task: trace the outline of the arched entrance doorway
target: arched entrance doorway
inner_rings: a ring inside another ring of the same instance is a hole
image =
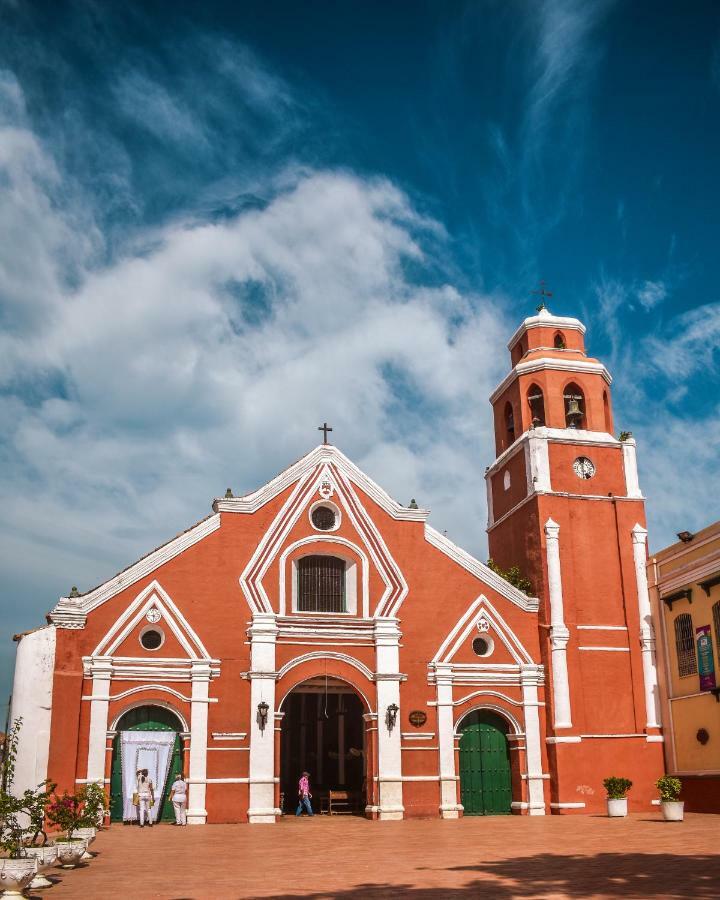
[[[490,710],[475,710],[464,718],[458,728],[461,737],[459,745],[461,799],[465,815],[506,815],[511,813],[512,792],[509,747],[507,737],[508,723],[502,716]]]
[[[156,790],[156,802],[161,803],[158,821],[174,821],[174,814],[172,804],[169,799],[170,787],[176,776],[183,771],[182,743],[180,734],[183,730],[183,726],[179,719],[172,711],[160,706],[149,705],[134,708],[125,713],[118,721],[115,727],[116,734],[113,741],[113,749],[110,792],[110,820],[120,822],[124,819],[123,773],[122,758],[122,732],[174,732],[175,736],[171,746],[167,768],[167,775],[160,786],[161,775],[157,777]]]
[[[322,676],[300,683],[284,698],[281,708],[283,713],[280,749],[280,775],[281,807],[286,815],[294,813],[297,805],[297,785],[301,773],[306,770],[310,773],[313,797],[313,808],[316,813],[330,811],[330,793],[348,795],[333,803],[333,811],[364,814],[366,799],[366,758],[364,705],[357,693],[346,682],[335,678]]]

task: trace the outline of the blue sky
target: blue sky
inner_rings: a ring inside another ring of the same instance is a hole
[[[638,436],[641,482],[647,495],[653,549],[719,517],[714,498],[719,436],[720,301],[716,268],[720,212],[720,8],[712,2],[550,0],[458,3],[226,3],[0,2],[0,501],[3,507],[0,548],[0,695],[9,693],[14,632],[32,627],[73,583],[86,590],[207,513],[213,496],[255,488],[317,443],[316,424],[329,420],[338,445],[396,497],[431,506],[433,523],[480,557],[486,556],[483,469],[493,459],[488,394],[507,370],[506,339],[535,303],[529,291],[544,277],[554,291],[551,309],[586,321],[589,346],[613,371],[616,424]]]

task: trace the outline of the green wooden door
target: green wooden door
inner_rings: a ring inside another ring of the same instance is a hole
[[[505,815],[511,813],[511,781],[509,753],[505,721],[498,715],[488,711],[478,711],[467,718],[461,727],[462,736],[459,743],[461,799],[466,815]]]
[[[183,765],[182,743],[179,733],[182,726],[175,715],[162,707],[146,706],[131,710],[120,719],[117,726],[117,733],[114,739],[111,774],[110,809],[111,821],[123,821],[122,768],[120,746],[120,731],[176,731],[176,736],[172,753],[168,775],[162,794],[160,821],[174,821],[174,811],[169,797],[170,787],[178,774],[182,773]]]

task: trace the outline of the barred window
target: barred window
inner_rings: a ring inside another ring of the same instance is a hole
[[[716,647],[720,653],[720,600],[713,605],[712,609],[713,623],[714,621],[715,637]]]
[[[345,561],[335,557],[323,555],[314,555],[301,558],[297,565],[298,582],[297,601],[297,610],[304,612],[345,612]]]
[[[684,613],[677,616],[674,622],[676,650],[680,677],[697,674],[697,665],[695,641],[691,615]]]

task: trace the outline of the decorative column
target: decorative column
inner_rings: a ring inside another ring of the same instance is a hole
[[[192,660],[191,665],[191,707],[189,769],[188,775],[189,793],[188,798],[187,825],[205,824],[207,819],[206,803],[209,684],[211,676],[210,664],[204,660]]]
[[[109,827],[110,823],[111,780],[112,774],[112,761],[114,741],[117,731],[108,731],[106,734],[105,760],[104,790],[107,803],[103,818],[103,824]]]
[[[375,819],[379,811],[377,799],[377,737],[378,730],[377,725],[377,714],[367,712],[363,717],[365,728],[364,746],[366,757],[366,805],[365,809],[366,817]]]
[[[376,620],[374,632],[376,648],[376,674],[378,747],[379,819],[402,819],[404,814],[402,794],[401,728],[401,711],[397,716],[394,726],[390,727],[387,714],[388,707],[394,704],[400,708],[399,644],[400,634],[397,619],[386,618]]]
[[[564,621],[563,597],[559,545],[559,525],[549,517],[545,525],[547,570],[548,574],[551,628],[550,633],[552,660],[553,686],[553,713],[555,729],[572,727],[566,650],[569,639],[569,632]]]
[[[448,664],[437,664],[435,669],[437,700],[437,716],[440,781],[440,813],[442,818],[458,818],[462,808],[457,799],[457,783],[455,763],[454,719],[453,710],[452,667]]]
[[[661,728],[661,719],[655,645],[655,639],[647,581],[647,530],[637,523],[632,530],[633,550],[637,589],[640,625],[640,634],[646,710],[646,728],[653,729]]]
[[[628,438],[622,442],[623,463],[626,482],[626,496],[632,498],[643,498],[639,484],[636,454],[636,441],[632,438]]]
[[[544,786],[544,779],[542,769],[542,760],[540,730],[538,695],[538,684],[542,677],[537,666],[523,668],[521,676],[525,726],[525,737],[528,793],[528,815],[545,815]]]
[[[106,750],[108,727],[108,716],[110,685],[112,674],[112,664],[109,658],[93,659],[91,666],[92,684],[92,694],[90,718],[87,769],[87,781],[104,785],[106,763]]]
[[[191,732],[181,732],[180,736],[182,743],[182,770],[186,780],[189,776],[190,750],[190,742]]]
[[[275,767],[274,776],[275,781],[273,786],[274,806],[282,813],[285,806],[281,799],[287,800],[289,798],[281,798],[280,767],[281,757],[282,726],[285,712],[276,712],[274,718],[274,763]],[[287,812],[291,811],[291,807],[287,807]]]
[[[248,633],[251,643],[250,736],[249,767],[249,798],[248,819],[250,823],[274,823],[278,812],[275,803],[275,736],[274,731],[276,674],[275,667],[277,628],[274,613],[255,613]],[[260,704],[268,704],[267,720],[263,723],[259,711]]]

